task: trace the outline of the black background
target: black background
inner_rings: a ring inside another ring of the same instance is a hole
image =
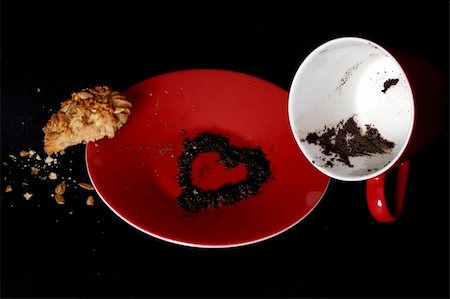
[[[1,297],[372,297],[449,297],[449,183],[448,126],[434,145],[413,159],[409,179],[406,205],[402,215],[395,223],[378,223],[370,216],[365,199],[365,184],[332,181],[320,204],[306,219],[288,231],[272,239],[242,248],[210,250],[187,248],[152,238],[127,225],[110,211],[97,197],[94,207],[87,207],[83,201],[89,193],[80,189],[67,195],[65,205],[59,207],[49,195],[50,183],[33,180],[28,173],[10,161],[9,154],[18,156],[19,150],[32,148],[43,156],[41,127],[71,92],[98,84],[107,84],[121,91],[145,79],[166,72],[194,68],[217,68],[244,72],[267,80],[287,89],[298,66],[310,51],[327,40],[342,36],[359,36],[418,55],[433,64],[448,83],[449,29],[449,2],[430,2],[396,3],[373,1],[305,4],[301,1],[124,1],[102,2],[60,1],[1,1],[1,151],[2,163],[1,204]],[[60,162],[67,167],[60,171],[82,182],[88,179],[84,163],[84,146],[77,146],[66,151]],[[21,195],[26,189],[34,192],[33,198],[26,202]],[[8,182],[14,186],[13,193],[3,192]],[[30,185],[20,186],[25,178]]]

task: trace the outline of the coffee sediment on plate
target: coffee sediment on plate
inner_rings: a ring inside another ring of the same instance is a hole
[[[341,162],[350,167],[353,167],[348,157],[368,156],[374,154],[383,154],[388,153],[394,148],[395,143],[382,137],[378,130],[371,124],[365,124],[366,129],[365,133],[356,123],[353,116],[348,119],[340,121],[336,126],[331,127],[325,126],[322,130],[308,133],[306,137],[300,141],[320,146],[323,154],[330,157],[329,159],[321,159],[325,162],[324,166],[333,167],[336,161]]]
[[[178,183],[182,190],[181,194],[177,198],[179,207],[185,210],[194,212],[211,207],[228,206],[233,205],[239,201],[250,197],[257,194],[262,186],[267,182],[271,175],[270,164],[261,148],[240,148],[230,145],[228,138],[226,136],[208,133],[202,133],[191,140],[185,138],[184,145],[184,152],[181,153],[178,163]],[[226,183],[218,188],[205,190],[192,183],[192,164],[199,154],[213,152],[220,154],[219,163],[223,163],[226,168],[232,168],[236,167],[240,164],[245,165],[247,172],[246,178],[234,183]]]

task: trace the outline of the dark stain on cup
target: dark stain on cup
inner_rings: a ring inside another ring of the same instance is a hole
[[[399,82],[399,79],[395,78],[397,79],[387,79],[384,83],[383,85],[384,89],[380,91],[382,91],[383,93],[387,93],[385,92],[391,87],[395,85]]]
[[[340,80],[339,84],[336,89],[336,91],[339,91],[347,82],[353,74],[355,70],[357,70],[360,65],[363,62],[357,62],[357,63],[348,68],[345,72],[343,77]]]

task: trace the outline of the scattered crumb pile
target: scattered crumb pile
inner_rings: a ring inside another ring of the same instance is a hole
[[[32,184],[31,180],[35,181],[48,182],[55,181],[54,185],[54,189],[50,191],[49,197],[53,198],[57,204],[62,205],[65,203],[64,195],[68,189],[69,183],[72,188],[82,187],[81,188],[92,192],[94,188],[90,183],[82,182],[79,183],[70,176],[68,177],[61,177],[59,173],[60,163],[57,157],[48,156],[44,159],[33,150],[21,150],[17,156],[12,154],[9,155],[9,160],[5,161],[2,161],[3,166],[13,167],[22,171],[28,172],[28,175],[24,175],[19,182],[15,179],[7,175],[2,179],[5,183],[4,192],[9,193],[20,190],[20,192],[25,200],[31,200],[35,192],[29,189]],[[94,197],[90,194],[86,199],[86,205],[92,206],[94,203]],[[70,160],[70,164],[74,161]]]
[[[16,181],[17,179],[12,177],[12,171],[2,178],[5,184],[2,188],[5,193],[13,193],[20,192],[25,200],[33,199],[34,192],[30,188],[37,182],[44,181],[52,185],[49,196],[53,198],[57,204],[61,205],[65,204],[65,197],[70,190],[80,188],[90,191],[94,191],[94,187],[88,182],[78,182],[70,176],[64,177],[59,174],[68,167],[60,167],[58,154],[63,155],[67,147],[74,145],[98,140],[106,137],[113,138],[115,134],[127,121],[130,114],[132,105],[128,99],[117,91],[112,90],[109,86],[95,86],[95,87],[82,89],[81,91],[72,93],[70,98],[62,101],[60,110],[52,115],[46,124],[42,129],[44,133],[44,149],[46,157],[42,158],[35,150],[21,150],[18,154],[10,154],[8,159],[1,162],[5,168],[15,167],[14,173],[21,173],[21,182]],[[84,204],[90,206],[94,205],[94,195],[88,195]],[[35,188],[42,189],[42,185]],[[71,172],[71,164],[68,168]],[[35,190],[37,194],[41,190]],[[38,87],[37,92],[41,92]]]

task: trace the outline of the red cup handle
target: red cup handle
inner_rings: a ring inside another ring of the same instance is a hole
[[[369,209],[375,219],[381,222],[391,222],[396,220],[402,211],[407,183],[408,172],[410,163],[408,160],[401,163],[396,166],[398,169],[396,181],[395,202],[395,210],[391,214],[386,203],[385,192],[385,180],[387,173],[384,173],[374,178],[368,180],[366,184],[366,196]]]

